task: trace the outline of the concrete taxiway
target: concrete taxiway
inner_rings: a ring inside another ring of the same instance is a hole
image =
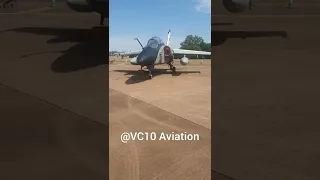
[[[107,73],[107,53],[108,41],[94,41],[91,28],[98,23],[99,16],[94,14],[85,15],[69,12],[65,14],[53,13],[35,14],[30,12],[21,14],[0,14],[0,120],[1,138],[0,160],[1,168],[0,179],[21,179],[25,178],[32,179],[108,179],[108,129],[107,124],[108,90],[106,82]],[[108,34],[108,29],[103,30]]]
[[[177,66],[177,74],[172,74],[167,65],[157,65],[153,80],[148,80],[148,71],[139,71],[141,66],[134,66],[126,64],[123,62],[115,62],[109,65],[109,87],[110,101],[109,108],[110,142],[110,165],[111,179],[211,179],[211,144],[210,146],[211,138],[211,68],[210,63],[206,62],[201,65],[199,61],[195,61],[188,66]],[[201,140],[197,141],[131,141],[127,143],[121,143],[120,138],[122,132],[132,132],[181,133],[199,134]]]
[[[320,2],[302,5],[297,2],[292,10],[284,8],[285,3],[275,3],[267,7],[261,4],[251,12],[246,12],[245,15],[216,14],[212,17],[213,23],[220,23],[212,26],[212,43],[216,45],[213,49],[212,76],[213,80],[212,93],[213,100],[212,105],[213,116],[212,127],[212,156],[213,170],[233,179],[241,180],[258,179],[272,180],[295,179],[319,179],[320,175],[318,170],[320,155],[320,147],[318,142],[319,132],[319,112],[318,107],[320,86],[318,82],[320,78],[319,68],[320,26],[320,18],[319,14]],[[275,13],[272,8],[278,9]]]

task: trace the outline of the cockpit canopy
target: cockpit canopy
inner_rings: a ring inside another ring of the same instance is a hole
[[[164,44],[160,38],[158,37],[153,37],[151,38],[150,38],[146,46],[145,47],[145,48],[149,47],[150,48],[156,49],[161,46],[164,45]]]

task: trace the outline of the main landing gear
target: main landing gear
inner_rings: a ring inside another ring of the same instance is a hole
[[[143,67],[145,67],[141,65],[140,70],[137,71],[144,72]]]
[[[170,71],[171,69],[174,74],[176,71],[176,67],[172,64],[174,63],[170,63],[169,65],[170,67]]]
[[[149,70],[149,79],[152,79],[153,77],[152,73],[154,70],[154,65],[149,65],[151,66],[147,66],[148,72]],[[174,63],[170,63],[168,64],[170,67],[170,71],[171,69],[174,74],[176,71],[176,67],[172,64]],[[142,65],[141,68],[142,70]]]

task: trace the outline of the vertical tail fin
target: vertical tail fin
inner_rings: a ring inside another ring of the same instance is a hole
[[[169,30],[167,38],[167,43],[166,43],[168,47],[170,44],[170,40],[171,34],[171,30]]]

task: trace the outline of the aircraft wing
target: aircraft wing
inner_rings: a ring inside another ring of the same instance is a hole
[[[199,51],[190,50],[180,49],[173,49],[174,54],[187,55],[211,55],[211,52]],[[130,56],[136,56],[142,51],[137,51],[133,52],[125,53],[125,55]]]
[[[174,53],[175,54],[190,55],[211,55],[211,52],[199,51],[190,50],[180,49],[173,49]]]
[[[130,52],[124,54],[127,56],[138,56],[136,55],[140,54],[141,51],[136,51],[134,52]]]

